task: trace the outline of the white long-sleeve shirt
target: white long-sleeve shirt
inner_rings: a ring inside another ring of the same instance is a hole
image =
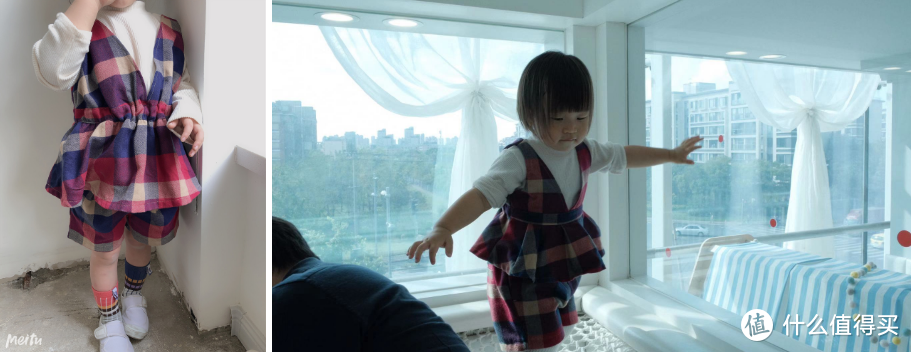
[[[482,193],[493,208],[500,208],[506,201],[506,197],[526,182],[526,170],[525,159],[519,148],[514,147],[504,150],[494,162],[487,174],[481,177],[473,183],[473,187],[478,189]],[[533,137],[526,140],[544,162],[555,178],[556,182],[563,194],[567,209],[571,209],[577,200],[581,187],[581,173],[575,149],[567,151],[558,151],[551,148],[539,139]],[[591,162],[590,173],[607,171],[617,174],[621,173],[627,166],[625,150],[621,145],[614,143],[600,143],[586,138],[583,142],[587,144],[591,153]]]
[[[34,69],[39,81],[44,85],[54,90],[64,90],[72,87],[75,83],[85,57],[89,50],[92,35],[90,31],[79,30],[64,13],[58,13],[55,22],[48,27],[48,31],[43,38],[34,44],[32,52],[32,60]],[[146,92],[150,88],[154,75],[154,47],[160,23],[160,15],[148,12],[143,1],[137,1],[131,6],[121,9],[108,6],[101,9],[96,18],[115,34],[137,64],[145,84]],[[202,112],[197,92],[191,83],[185,60],[183,72],[178,90],[173,94],[173,109],[169,121],[185,117],[193,118],[198,123],[202,124]]]

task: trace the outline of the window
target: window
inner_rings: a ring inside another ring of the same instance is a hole
[[[745,104],[742,99],[741,93],[737,92],[738,93],[733,93],[731,97],[731,104],[732,106],[737,105],[743,105]]]
[[[777,138],[776,148],[777,147],[778,148],[793,149],[796,145],[796,134],[795,136],[791,136],[781,137]]]
[[[436,265],[431,266],[428,259],[416,265],[404,255],[408,246],[417,239],[423,238],[448,206],[451,174],[456,147],[460,137],[461,111],[423,118],[397,115],[385,109],[368,96],[346,72],[331,51],[319,27],[307,24],[271,23],[269,63],[273,73],[269,78],[270,100],[273,104],[273,179],[273,215],[289,220],[298,227],[314,251],[325,261],[361,265],[395,279],[431,276],[453,270],[455,260],[483,262],[472,256],[467,247],[457,248],[453,259],[440,254]],[[546,50],[544,43],[488,39],[480,39],[480,51],[492,52],[496,48],[511,53],[484,68],[483,75],[495,75],[516,81],[529,60]],[[495,132],[501,147],[526,134],[517,124],[498,118]],[[441,55],[455,55],[458,62],[458,38],[440,35],[424,35]]]
[[[732,135],[752,135],[756,134],[756,123],[752,122],[747,123],[732,123],[731,125],[732,131]]]
[[[647,171],[647,186],[660,181],[671,183],[671,194],[655,194],[657,188],[646,187],[647,275],[679,295],[686,295],[694,270],[699,245],[708,238],[748,233],[760,240],[764,237],[782,234],[787,226],[796,131],[778,131],[756,119],[737,91],[731,95],[730,122],[721,114],[722,121],[731,125],[731,136],[719,146],[731,148],[716,153],[717,140],[705,140],[703,148],[691,155],[696,165],[675,165],[671,167],[670,179],[659,180],[661,173]],[[890,87],[886,85],[877,91],[867,113],[843,130],[821,133],[829,180],[831,212],[834,227],[862,224],[858,215],[864,212],[864,186],[868,192],[868,224],[885,220],[877,209],[885,207],[885,162],[884,158],[885,142],[883,128],[890,126],[881,122],[889,116],[884,112],[891,104]],[[722,60],[672,56],[671,67],[663,69],[671,76],[672,89],[677,89],[697,78],[707,77],[707,72],[728,72]],[[835,244],[830,257],[840,260],[862,265],[861,252],[866,245],[868,260],[880,265],[883,260],[883,247],[863,243],[861,232],[828,236],[822,240]],[[687,135],[675,135],[672,144],[676,145],[686,138],[704,132],[701,127],[690,127]],[[722,73],[714,82],[720,90],[725,91],[732,79]],[[864,133],[869,134],[869,167],[864,171]],[[692,233],[695,226],[704,228],[703,238]],[[671,203],[662,207],[654,203],[660,199]],[[659,62],[658,54],[648,54],[653,62]],[[653,80],[646,84],[660,85],[662,80]],[[709,126],[708,133],[716,132],[713,126]],[[688,99],[685,94],[673,99]],[[869,124],[864,122],[865,116],[870,116]],[[784,246],[780,241],[773,246]],[[662,88],[651,86],[652,91]],[[869,177],[864,181],[865,171]]]
[[[733,147],[732,147],[734,151],[756,151],[756,139],[752,138],[734,138],[733,141]]]

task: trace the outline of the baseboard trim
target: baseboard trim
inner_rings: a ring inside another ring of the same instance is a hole
[[[237,336],[246,349],[253,350],[262,352],[266,352],[266,338],[264,333],[258,330],[251,320],[247,316],[245,311],[239,306],[231,306],[231,332],[232,336]]]

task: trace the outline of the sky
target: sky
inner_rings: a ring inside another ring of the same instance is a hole
[[[310,25],[279,23],[271,23],[268,63],[269,101],[286,100],[300,100],[303,106],[311,106],[317,111],[317,137],[320,141],[324,136],[341,135],[350,130],[366,137],[376,136],[376,131],[384,128],[397,138],[403,137],[405,128],[414,127],[415,133],[449,138],[459,135],[461,112],[455,112],[435,117],[423,118],[400,116],[387,111],[371,99],[348,75],[335,58],[317,27]],[[682,91],[685,83],[693,81],[716,83],[717,88],[726,88],[730,79],[723,61],[673,57],[672,87],[674,91]],[[510,136],[516,131],[514,123],[497,118],[498,140]],[[651,95],[648,83],[646,89],[647,100]]]

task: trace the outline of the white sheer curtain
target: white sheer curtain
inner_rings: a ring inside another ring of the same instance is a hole
[[[833,226],[829,181],[821,133],[841,130],[863,114],[870,104],[880,80],[878,75],[804,67],[728,61],[727,67],[750,111],[762,122],[782,132],[787,132],[797,128],[797,140],[793,158],[790,195],[785,232],[793,232],[829,228]],[[828,257],[834,256],[833,240],[826,238],[787,242],[785,247]]]
[[[320,27],[330,48],[345,70],[372,99],[389,111],[399,115],[414,117],[431,117],[462,110],[461,127],[453,164],[449,194],[449,205],[470,188],[474,181],[486,173],[498,154],[496,117],[516,122],[516,92],[518,81],[525,64],[544,49],[544,44],[537,45],[482,39],[333,27]],[[493,216],[492,209],[454,236],[454,253],[452,258],[447,258],[446,271],[454,271],[485,268],[485,263],[467,251]]]

